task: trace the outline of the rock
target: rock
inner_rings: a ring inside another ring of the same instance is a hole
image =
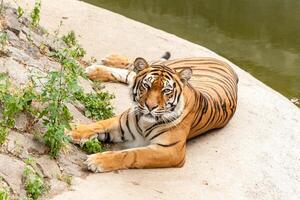
[[[21,85],[25,85],[28,81],[28,73],[24,66],[14,60],[12,59],[14,58],[8,58],[5,62],[4,60],[4,65],[0,67],[2,68],[1,71],[3,71],[7,72],[12,82],[15,86],[20,87]],[[26,55],[27,54],[24,54],[20,55],[24,60],[27,58]]]
[[[44,154],[49,151],[48,150],[47,147],[43,144],[33,139],[35,138],[30,134],[25,133],[21,134],[17,132],[11,130],[7,138],[8,142],[7,143],[7,150],[12,153],[14,154],[18,152],[18,149],[22,149],[23,151],[21,152],[22,154],[22,158],[27,158],[29,153],[32,154],[32,153],[39,154]],[[25,155],[24,156],[23,154],[27,154]]]
[[[81,87],[82,87],[84,92],[87,93],[95,93],[95,92],[92,86],[92,82],[90,80],[84,79],[84,78],[80,76],[78,79],[78,82]]]
[[[15,119],[15,128],[19,130],[20,131],[26,131],[26,129],[28,125],[29,124],[27,115],[23,113],[19,113],[19,115],[18,113]]]
[[[28,65],[37,68],[37,70],[42,71],[46,74],[47,72],[55,70],[57,71],[61,69],[61,65],[59,63],[49,59],[48,57],[44,56],[43,56],[38,59],[39,60],[33,60],[37,63],[36,64],[32,63],[29,62]]]
[[[30,56],[21,49],[11,46],[9,46],[8,49],[10,51],[10,55],[13,59],[18,61],[19,62],[25,63],[26,62],[30,60],[31,58]]]
[[[13,32],[18,36],[22,28],[22,25],[17,18],[15,12],[15,10],[11,9],[7,9],[5,15],[6,24],[8,29]]]
[[[8,35],[8,40],[11,46],[17,47],[18,48],[22,48],[23,45],[24,47],[24,41],[20,40],[21,36],[22,38],[22,33],[21,31],[18,38],[17,34],[16,36],[15,33],[9,30],[6,30],[6,31]]]
[[[67,174],[68,174],[79,177],[83,177],[87,175],[87,172],[82,170],[86,169],[85,168],[85,166],[83,163],[86,159],[87,156],[81,151],[79,149],[72,145],[70,145],[67,153],[61,153],[61,154],[58,159],[58,162],[61,170],[62,170]]]
[[[68,184],[62,181],[60,181],[56,179],[51,179],[49,183],[51,190],[46,195],[45,199],[49,199],[53,196],[58,194],[64,191],[68,188]]]
[[[37,163],[40,167],[45,177],[50,178],[56,178],[60,176],[61,174],[61,172],[58,165],[55,160],[51,159],[49,159],[49,156],[45,155],[44,155],[40,157],[36,160]]]
[[[28,44],[28,42],[24,49],[27,54],[32,57],[36,59],[38,59],[42,56],[41,55],[39,48],[32,44]]]
[[[9,42],[15,41],[19,40],[19,39],[15,33],[9,30],[6,30],[7,35],[8,33],[8,38]]]
[[[22,181],[22,177],[23,171],[25,167],[25,163],[24,163],[21,161],[7,155],[0,154],[0,176],[2,176],[5,181],[13,191],[13,192],[18,194],[22,193],[24,194],[25,192],[23,188]]]
[[[73,105],[69,103],[68,102],[67,106],[69,110],[73,117],[73,123],[91,123],[94,122],[90,119],[84,116],[83,113],[82,113]]]
[[[37,34],[31,30],[27,27],[23,27],[22,30],[23,33],[32,40],[32,43],[38,47],[43,43],[44,39],[44,37],[40,35]]]
[[[50,51],[59,51],[57,50],[62,49],[66,48],[66,45],[62,42],[51,36],[48,37],[44,39],[44,44],[48,47]]]
[[[27,38],[27,35],[22,32],[20,32],[19,37],[21,40],[25,41],[29,40]]]
[[[5,179],[4,181],[2,177],[0,177],[0,189],[4,188],[8,189],[9,187],[9,186],[5,181]]]

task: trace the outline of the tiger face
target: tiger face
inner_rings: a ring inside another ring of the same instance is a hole
[[[136,72],[136,76],[132,88],[132,94],[133,100],[136,104],[136,111],[142,115],[149,121],[161,121],[165,122],[174,120],[180,116],[184,108],[184,104],[183,89],[192,75],[192,70],[189,68],[181,70],[179,73],[172,69],[162,65],[149,65],[144,58],[137,58],[134,62],[134,71]]]

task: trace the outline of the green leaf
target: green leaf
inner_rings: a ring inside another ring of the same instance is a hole
[[[91,140],[90,140],[84,143],[83,148],[82,146],[82,151],[83,149],[86,153],[90,154],[99,153],[97,152],[102,152],[105,150],[102,147],[101,143],[97,140],[99,139],[93,139]]]

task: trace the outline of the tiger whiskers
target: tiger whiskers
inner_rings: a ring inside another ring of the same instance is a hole
[[[166,118],[163,117],[161,118],[164,123],[166,124],[170,124],[174,127],[177,127],[178,126],[178,122],[177,122],[180,116],[175,113],[168,113],[171,115]]]

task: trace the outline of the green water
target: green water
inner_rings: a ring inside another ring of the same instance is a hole
[[[115,12],[144,23],[177,35],[193,42],[209,48],[229,59],[265,83],[289,98],[295,97],[300,98],[300,0],[189,0],[191,1],[183,0],[84,0],[84,1]]]

